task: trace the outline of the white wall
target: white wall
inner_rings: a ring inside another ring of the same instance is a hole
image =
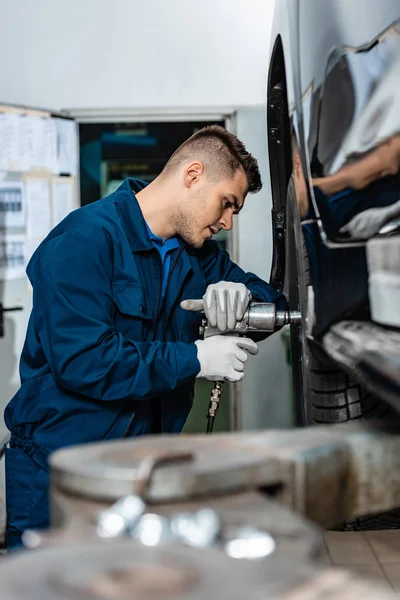
[[[0,65],[1,101],[41,106],[53,109],[65,108],[236,105],[259,104],[264,101],[269,37],[274,0],[202,0],[196,3],[180,0],[0,0],[0,46],[2,59]]]

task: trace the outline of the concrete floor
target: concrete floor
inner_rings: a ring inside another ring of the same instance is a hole
[[[400,598],[400,530],[389,530],[385,531],[355,532],[325,532],[325,544],[326,552],[325,559],[326,563],[346,568],[368,579],[377,581],[393,594],[393,598]]]

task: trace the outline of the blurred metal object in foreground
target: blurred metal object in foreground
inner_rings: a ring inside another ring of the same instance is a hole
[[[322,558],[324,551],[322,535],[318,527],[285,507],[271,500],[260,492],[248,491],[220,497],[211,497],[198,501],[192,501],[168,504],[157,504],[148,506],[139,528],[133,527],[134,543],[140,542],[145,545],[162,546],[174,542],[173,536],[166,539],[165,517],[169,522],[175,534],[180,527],[180,541],[194,547],[206,547],[213,545],[215,549],[230,556],[252,559],[259,558],[263,559],[277,556],[286,561],[316,561]],[[60,546],[93,541],[99,538],[98,521],[105,512],[112,513],[114,507],[98,502],[90,505],[77,498],[58,498],[61,501],[65,519],[63,523],[58,522],[55,528],[45,531],[29,531],[24,533],[23,542],[27,548],[34,549],[50,546]],[[199,520],[197,515],[205,510],[214,513],[215,518],[205,526]],[[261,537],[262,548],[257,544]],[[127,531],[122,535],[129,535]],[[111,543],[115,540],[106,540]]]
[[[352,600],[357,597],[366,600],[385,600],[392,597],[377,585],[365,582],[347,573],[332,569],[323,569],[305,560],[291,561],[290,565],[280,557],[272,555],[267,561],[236,561],[213,549],[199,550],[178,545],[171,545],[153,548],[138,545],[130,540],[121,540],[63,547],[55,547],[17,554],[4,560],[0,565],[0,573],[2,596],[8,600],[30,600],[36,598],[43,600],[146,600],[180,599],[197,600],[216,598],[223,600],[260,600],[320,600],[328,598],[332,600]]]
[[[52,474],[53,529],[48,532],[29,532],[23,537],[26,545],[37,550],[6,559],[0,567],[3,594],[10,600],[37,598],[41,600],[71,598],[115,599],[136,598],[225,598],[231,600],[247,598],[298,600],[349,599],[386,600],[385,591],[350,575],[322,565],[322,532],[304,516],[324,525],[331,525],[343,520],[396,507],[400,505],[400,438],[398,428],[370,422],[298,430],[227,434],[212,436],[160,436],[79,446],[58,451],[50,458]],[[98,525],[106,514],[123,519],[122,535],[130,535],[130,539],[99,539]]]
[[[213,436],[151,436],[141,439],[82,445],[57,451],[50,459],[52,478],[53,524],[71,526],[78,529],[89,523],[95,523],[98,512],[125,496],[135,493],[135,485],[144,457],[152,457],[190,453],[191,459],[170,464],[166,462],[155,469],[147,483],[145,502],[155,512],[155,508],[162,506],[171,512],[183,503],[207,504],[216,499],[228,508],[233,496],[252,490],[261,489],[283,505],[325,526],[331,526],[341,521],[392,509],[400,505],[400,440],[398,423],[387,425],[371,422],[360,422],[343,425],[315,427],[309,429],[222,434]]]

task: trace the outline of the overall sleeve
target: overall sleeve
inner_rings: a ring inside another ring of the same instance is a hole
[[[49,241],[42,246],[28,272],[34,287],[34,303],[37,329],[50,368],[57,385],[92,398],[105,400],[138,399],[172,390],[178,386],[193,379],[200,370],[196,345],[179,342],[145,342],[125,338],[115,329],[113,316],[115,309],[112,293],[112,240],[94,240],[76,232],[67,232]]]
[[[219,247],[215,241],[208,241],[201,258],[202,268],[206,278],[207,285],[221,281],[226,281],[242,283],[248,288],[252,295],[253,301],[262,302],[271,302],[275,303],[278,309],[288,309],[286,298],[280,292],[274,289],[271,285],[250,272],[246,272],[231,260],[228,253]]]

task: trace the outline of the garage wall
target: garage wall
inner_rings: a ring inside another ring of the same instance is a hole
[[[77,107],[124,107],[230,105],[245,105],[262,103],[267,69],[266,60],[274,0],[203,0],[195,4],[182,0],[40,0],[0,0],[0,44],[2,60],[0,64],[1,100],[59,109]]]

